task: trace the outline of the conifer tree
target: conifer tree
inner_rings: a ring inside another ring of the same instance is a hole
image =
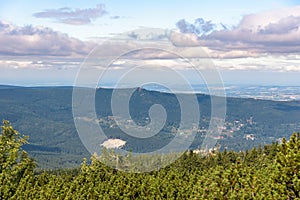
[[[14,195],[22,179],[32,174],[35,167],[33,160],[29,157],[27,153],[21,149],[22,145],[27,143],[27,137],[20,135],[20,133],[13,128],[9,121],[3,119],[3,124],[1,127],[0,144],[0,195],[2,199],[7,199]]]

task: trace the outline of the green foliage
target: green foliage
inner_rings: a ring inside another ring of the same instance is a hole
[[[26,139],[13,129],[9,122],[3,121],[2,132],[0,139],[1,149],[1,183],[0,187],[1,199],[128,199],[277,199],[299,199],[300,174],[299,169],[300,159],[300,134],[293,134],[289,141],[283,140],[282,144],[275,143],[243,152],[226,151],[222,152],[214,152],[203,155],[194,153],[190,151],[185,152],[180,158],[170,165],[157,171],[146,173],[129,173],[117,170],[120,164],[113,162],[113,168],[109,167],[99,160],[99,156],[93,156],[90,163],[85,159],[79,169],[64,169],[48,171],[38,171],[33,174],[34,163],[21,148],[22,144],[26,143]],[[112,151],[107,151],[104,158],[116,157],[126,163],[126,159],[150,159],[138,157],[125,157]],[[127,170],[135,166],[125,165]],[[170,154],[170,159],[175,155]]]
[[[300,199],[300,134],[293,133],[288,143],[284,138],[281,146],[279,151],[276,157],[275,164],[274,184],[274,188],[280,191],[280,193],[288,199]]]
[[[21,146],[26,143],[27,139],[26,137],[22,137],[18,131],[14,130],[9,121],[3,120],[3,124],[0,128],[1,128],[0,142],[0,183],[2,183],[0,186],[0,195],[2,199],[6,199],[9,197],[14,195],[17,188],[22,180],[28,176],[32,175],[35,166],[33,160],[29,158],[25,151],[21,150]]]

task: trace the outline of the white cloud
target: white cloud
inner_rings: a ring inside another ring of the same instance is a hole
[[[262,53],[295,53],[300,52],[300,6],[288,8],[245,16],[238,26],[231,30],[216,31],[205,38],[200,38],[209,46],[214,49],[223,50],[227,51],[228,50],[241,49],[247,51],[254,51]],[[213,44],[217,42],[217,45]]]
[[[51,28],[27,26],[22,27],[16,26],[7,22],[0,21],[0,55],[4,55],[25,56],[35,55],[40,56],[68,56],[70,57],[77,56],[81,57],[88,54],[95,45],[89,42],[84,42],[74,38],[70,37],[66,34],[54,31]]]
[[[94,20],[108,13],[105,9],[105,5],[101,4],[97,4],[95,8],[81,9],[78,8],[74,10],[68,7],[61,8],[57,9],[49,9],[42,12],[35,13],[34,16],[38,18],[48,18],[53,19],[58,22],[73,25],[82,25],[89,24]]]
[[[137,65],[151,65],[158,68],[161,66],[170,67],[181,70],[188,70],[191,66],[179,60],[178,55],[191,60],[196,59],[211,59],[220,69],[233,70],[260,70],[283,71],[300,71],[299,52],[300,54],[300,6],[295,7],[249,15],[245,16],[237,26],[229,30],[217,30],[213,29],[212,22],[201,21],[198,28],[196,24],[181,24],[179,27],[183,33],[165,30],[161,31],[154,29],[143,32],[135,31],[119,38],[110,40],[102,45],[96,57],[100,54],[103,58],[108,59],[115,58],[120,55],[127,53],[110,67],[115,70],[120,70]],[[0,61],[0,67],[13,68],[26,68],[47,69],[53,67],[66,69],[79,67],[82,60],[94,47],[96,43],[88,42],[84,42],[59,32],[54,31],[48,28],[27,26],[21,27],[2,21],[0,24],[0,53],[3,57]],[[89,67],[103,70],[106,66],[101,66],[95,61],[91,60]],[[10,56],[15,58],[9,59],[4,57]],[[139,49],[144,47],[151,47],[147,49]],[[164,51],[164,48],[171,51]],[[198,29],[202,30],[201,34]]]
[[[294,55],[290,56],[275,56],[253,57],[244,58],[228,59],[214,59],[213,62],[220,68],[218,69],[237,70],[255,70],[264,71],[285,72],[300,72],[300,60],[298,56]]]
[[[237,26],[231,29],[215,30],[209,34],[200,36],[192,30],[192,32],[186,31],[182,31],[183,34],[171,37],[171,39],[175,45],[182,46],[204,46],[214,50],[216,54],[220,52],[220,57],[237,57],[239,54],[241,57],[256,56],[259,54],[279,54],[300,53],[300,6],[293,7],[259,13],[248,15],[245,16]],[[226,54],[222,54],[222,52],[226,52]],[[240,52],[244,50],[244,53]]]
[[[53,59],[38,57],[40,58],[24,58],[26,57],[20,58],[11,58],[9,59],[2,57],[0,59],[0,69],[28,69],[34,69],[38,70],[49,69],[75,69],[80,67],[81,62],[79,61],[67,59]]]

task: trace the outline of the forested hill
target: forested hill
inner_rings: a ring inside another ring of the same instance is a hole
[[[26,151],[38,161],[39,167],[46,168],[73,167],[80,165],[82,158],[90,156],[80,141],[74,125],[72,113],[72,87],[26,87],[0,86],[0,118],[9,120],[22,134],[29,136],[29,145],[23,146]],[[221,146],[221,150],[227,149],[240,150],[249,149],[260,144],[269,144],[273,141],[281,141],[281,137],[288,137],[290,133],[300,131],[300,101],[286,102],[281,102],[262,100],[235,98],[227,98],[227,109],[226,122],[218,141]],[[109,138],[119,138],[128,142],[124,148],[136,151],[150,151],[165,144],[163,142],[170,141],[172,138],[170,131],[178,122],[180,118],[180,110],[178,102],[175,96],[171,94],[141,89],[137,89],[130,100],[130,107],[132,118],[138,123],[142,124],[147,122],[148,112],[149,107],[155,103],[161,104],[166,108],[168,116],[167,123],[161,133],[154,137],[149,141],[138,141],[121,132],[110,119],[111,114],[110,103],[112,89],[98,89],[96,95],[96,109],[100,124]],[[199,133],[196,137],[191,149],[198,148],[203,139],[203,135],[210,119],[210,96],[201,94],[197,95],[200,108],[201,116]]]
[[[300,134],[294,133],[289,140],[283,139],[281,144],[266,145],[262,148],[256,148],[243,152],[223,151],[225,152],[212,152],[208,154],[197,154],[192,151],[187,151],[176,161],[167,167],[147,173],[130,173],[106,166],[98,160],[98,157],[92,157],[92,161],[89,165],[84,159],[80,168],[70,169],[63,169],[52,171],[36,171],[35,164],[25,151],[19,148],[27,141],[5,120],[0,128],[0,160],[0,195],[1,199],[127,199],[274,199],[278,200],[285,199],[300,199]],[[125,162],[126,158],[119,159]]]

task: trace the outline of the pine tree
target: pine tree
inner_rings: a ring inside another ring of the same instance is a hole
[[[33,170],[35,167],[33,160],[29,157],[27,153],[21,149],[22,145],[27,143],[27,138],[21,135],[18,131],[14,130],[12,126],[9,121],[3,120],[3,125],[1,126],[0,145],[0,195],[2,199],[7,199],[15,194],[21,180],[29,175],[33,175]]]
[[[300,134],[293,133],[288,143],[285,138],[282,140],[282,144],[276,157],[275,166],[274,189],[278,191],[289,199],[300,199]]]

